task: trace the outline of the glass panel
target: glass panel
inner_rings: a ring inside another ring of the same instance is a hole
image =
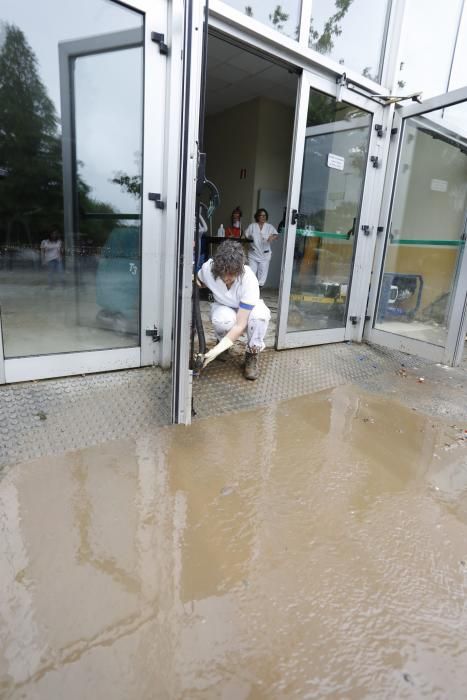
[[[398,174],[396,182],[389,238],[375,328],[444,347],[446,340],[450,308],[459,259],[464,246],[467,187],[467,134],[464,127],[464,135],[454,132],[430,115],[408,119],[405,125]],[[450,107],[444,110],[446,118],[448,124]]]
[[[265,0],[229,0],[223,0],[229,5],[235,8],[247,16],[255,19],[291,38],[298,40],[299,30],[301,6],[301,0],[287,0],[281,3],[273,2]]]
[[[3,0],[0,15],[0,105],[8,107],[0,110],[0,291],[5,357],[13,357],[134,346],[139,345],[140,263],[140,205],[142,121],[142,36],[143,16],[106,0],[85,0],[64,5],[60,0],[24,4],[11,0]]]
[[[297,225],[288,322],[288,331],[297,331],[344,327],[346,323],[346,308],[349,291],[356,229],[360,207],[372,118],[371,114],[330,97],[311,90],[309,100],[304,158],[299,209],[300,213]]]
[[[411,0],[406,2],[400,43],[399,62],[399,69],[394,90],[396,94],[403,95],[422,91],[424,100],[447,91],[454,48],[464,0],[452,0],[448,3],[435,2],[429,3],[424,0]]]
[[[384,41],[389,2],[385,0],[376,1],[372,0],[352,0],[345,2],[341,0],[312,0],[312,18],[310,26],[309,47],[321,53],[375,81],[379,81],[381,72],[381,55]],[[362,42],[362,26],[371,27],[371,31],[367,31]]]
[[[453,90],[467,85],[467,5],[466,0],[464,0],[464,4],[461,21],[460,21],[452,68],[449,83],[449,90]]]

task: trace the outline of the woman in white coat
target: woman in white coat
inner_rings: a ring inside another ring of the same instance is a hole
[[[255,223],[250,224],[245,231],[245,237],[251,241],[248,253],[248,264],[255,274],[257,278],[260,287],[264,286],[267,278],[268,270],[272,254],[271,249],[271,242],[278,238],[278,233],[274,227],[268,223],[268,211],[261,207],[254,215]]]

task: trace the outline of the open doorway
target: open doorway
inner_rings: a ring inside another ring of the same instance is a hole
[[[280,233],[279,238],[271,244],[272,256],[267,276],[261,295],[272,315],[265,343],[268,348],[274,347],[278,300],[284,244],[283,223],[288,193],[298,75],[296,71],[250,51],[219,36],[210,34],[208,45],[206,90],[205,143],[208,176],[218,187],[220,194],[220,204],[209,223],[205,255],[212,255],[215,249],[217,232],[221,225],[226,229],[231,226],[232,211],[238,207],[242,210],[241,229],[243,233],[252,221],[258,208],[266,208],[270,222]],[[202,301],[202,315],[208,342],[213,339],[207,303]],[[247,254],[249,245],[247,241],[242,240]]]

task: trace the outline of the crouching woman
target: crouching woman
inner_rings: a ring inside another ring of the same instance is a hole
[[[232,240],[227,240],[219,245],[213,257],[204,263],[198,273],[198,285],[208,287],[214,298],[214,302],[211,306],[211,318],[218,344],[205,354],[204,367],[234,344],[246,330],[247,338],[244,373],[245,379],[256,380],[259,375],[258,355],[265,347],[264,340],[271,315],[269,310],[261,299],[258,281],[250,267],[246,265],[242,244]]]

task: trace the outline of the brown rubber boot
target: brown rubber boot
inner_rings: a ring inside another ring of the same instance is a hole
[[[259,370],[258,353],[253,353],[246,351],[245,357],[245,361],[244,374],[245,378],[249,380],[256,380],[259,376]]]

